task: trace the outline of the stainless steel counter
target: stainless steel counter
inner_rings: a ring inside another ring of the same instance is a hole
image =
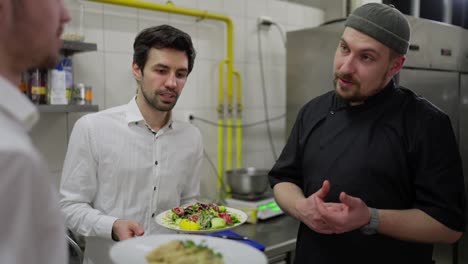
[[[269,259],[269,263],[290,263],[293,257],[296,241],[297,231],[299,226],[299,222],[293,218],[283,215],[267,220],[259,221],[255,224],[251,224],[247,223],[236,228],[233,231],[249,238],[265,246],[265,253]]]

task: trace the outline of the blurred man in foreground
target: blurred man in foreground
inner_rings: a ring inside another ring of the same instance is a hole
[[[0,263],[20,263],[63,264],[68,262],[65,227],[58,206],[58,201],[48,174],[47,166],[32,143],[28,132],[38,120],[39,115],[34,105],[18,89],[21,73],[33,67],[53,67],[58,61],[62,42],[60,38],[64,24],[71,19],[61,0],[0,0],[0,164]]]

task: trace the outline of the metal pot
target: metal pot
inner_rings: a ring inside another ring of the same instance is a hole
[[[243,195],[251,195],[260,194],[264,193],[267,189],[269,185],[268,174],[269,170],[263,169],[258,169],[250,167],[251,168],[246,168],[226,171],[227,181],[231,189],[232,193]]]

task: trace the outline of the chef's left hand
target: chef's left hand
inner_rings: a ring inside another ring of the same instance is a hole
[[[340,201],[340,210],[332,210],[336,207],[336,203],[327,203],[320,199],[316,198],[315,202],[318,210],[326,223],[332,228],[334,233],[338,234],[351,231],[359,228],[369,223],[370,219],[370,211],[368,207],[360,198],[354,197],[342,192],[339,197]],[[333,204],[335,206],[330,206]]]

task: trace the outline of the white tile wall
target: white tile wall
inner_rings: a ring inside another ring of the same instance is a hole
[[[288,23],[291,24],[301,26],[303,25],[304,16],[304,12],[303,11],[305,7],[302,5],[298,4],[290,3],[287,8],[288,18]]]
[[[102,107],[107,104],[106,103],[105,87],[106,83],[104,61],[104,51],[96,51],[98,52],[93,52],[76,54],[73,58],[73,73],[74,83],[84,83],[92,86],[93,90],[93,104],[96,104]]]
[[[170,14],[162,12],[147,10],[138,10],[138,32],[139,32],[144,29],[153,26],[155,26],[168,23],[169,15]]]
[[[215,0],[217,1],[209,0],[197,0],[197,5],[198,9],[203,10],[205,10],[216,13],[223,13],[224,9],[224,0]]]
[[[174,0],[172,1],[176,7],[186,8],[195,9],[197,8],[197,0]],[[163,3],[165,2],[164,0]]]
[[[246,17],[256,19],[260,16],[268,15],[267,14],[267,0],[247,0],[246,3],[246,9],[247,9],[245,13]]]
[[[246,5],[246,1],[247,2],[251,0],[224,0],[224,13],[229,16],[245,16]]]
[[[286,24],[289,23],[288,18],[288,14],[287,9],[289,4],[285,1],[268,1],[267,4],[268,10],[267,15],[275,21],[282,24]]]
[[[105,98],[106,104],[101,108],[107,108],[123,104],[128,103],[135,94],[137,85],[135,80],[134,80],[131,68],[132,62],[132,54],[128,53],[106,52],[104,60],[105,64],[105,70],[104,77],[106,81],[105,86]]]
[[[258,50],[259,50],[258,45],[258,32],[257,19],[255,18],[246,18],[245,21],[246,24],[245,29],[244,41],[245,53],[245,62],[248,63],[258,63],[259,59]],[[266,31],[261,31],[260,34],[262,36],[266,35]],[[261,43],[265,44],[265,40]]]
[[[202,20],[197,23],[197,32],[196,37],[199,38],[195,41],[197,53],[198,58],[203,59],[211,59],[219,61],[226,58],[227,43],[226,40],[226,27],[223,22],[208,20]]]
[[[123,52],[130,52],[133,44],[133,40],[138,32],[137,10],[133,8],[122,7],[106,6],[104,9],[104,51]]]
[[[194,67],[194,75],[196,71],[197,76],[196,85],[193,89],[197,91],[195,96],[190,100],[196,101],[196,104],[200,107],[206,108],[214,111],[218,105],[219,75],[218,70],[219,60],[211,60],[207,59],[197,58]],[[190,75],[189,78],[193,78]]]
[[[135,93],[136,85],[131,72],[132,50],[133,41],[138,32],[146,27],[167,23],[182,29],[192,36],[197,53],[195,67],[174,110],[174,118],[183,119],[189,111],[194,115],[217,123],[218,87],[218,63],[226,57],[226,26],[224,22],[196,18],[153,11],[83,1],[85,5],[84,35],[87,41],[97,43],[99,51],[76,55],[74,59],[74,71],[76,80],[91,84],[94,89],[94,99],[101,109],[127,103]],[[176,6],[213,12],[229,16],[233,20],[234,32],[234,68],[240,72],[243,84],[244,124],[261,120],[265,117],[262,99],[257,27],[258,16],[269,16],[287,30],[316,26],[323,22],[323,11],[316,9],[292,4],[285,1],[272,0],[171,0]],[[270,118],[285,113],[286,91],[286,53],[278,28],[272,27],[261,32],[267,94]],[[53,172],[51,178],[58,179],[66,148],[66,118],[55,117],[43,117],[43,122],[36,128],[38,132],[34,138],[45,155]],[[269,169],[275,163],[267,137],[265,124],[243,129],[243,165]],[[217,127],[194,119],[193,124],[199,127],[202,133],[206,152],[217,167]],[[215,196],[216,176],[207,159],[204,163],[202,188],[203,196]],[[271,122],[275,148],[278,156],[284,144],[286,138],[284,119]],[[65,0],[66,5],[71,11],[72,21],[66,30],[70,31],[78,29],[79,24],[79,6],[76,0]],[[70,114],[68,119],[69,127],[81,114]],[[154,3],[165,4],[167,0],[146,0]],[[236,89],[235,81],[232,88]]]
[[[237,62],[245,62],[245,38],[241,37],[244,36],[246,31],[246,22],[243,16],[231,16],[231,19],[233,23],[234,32],[233,36],[234,40],[234,61]]]

